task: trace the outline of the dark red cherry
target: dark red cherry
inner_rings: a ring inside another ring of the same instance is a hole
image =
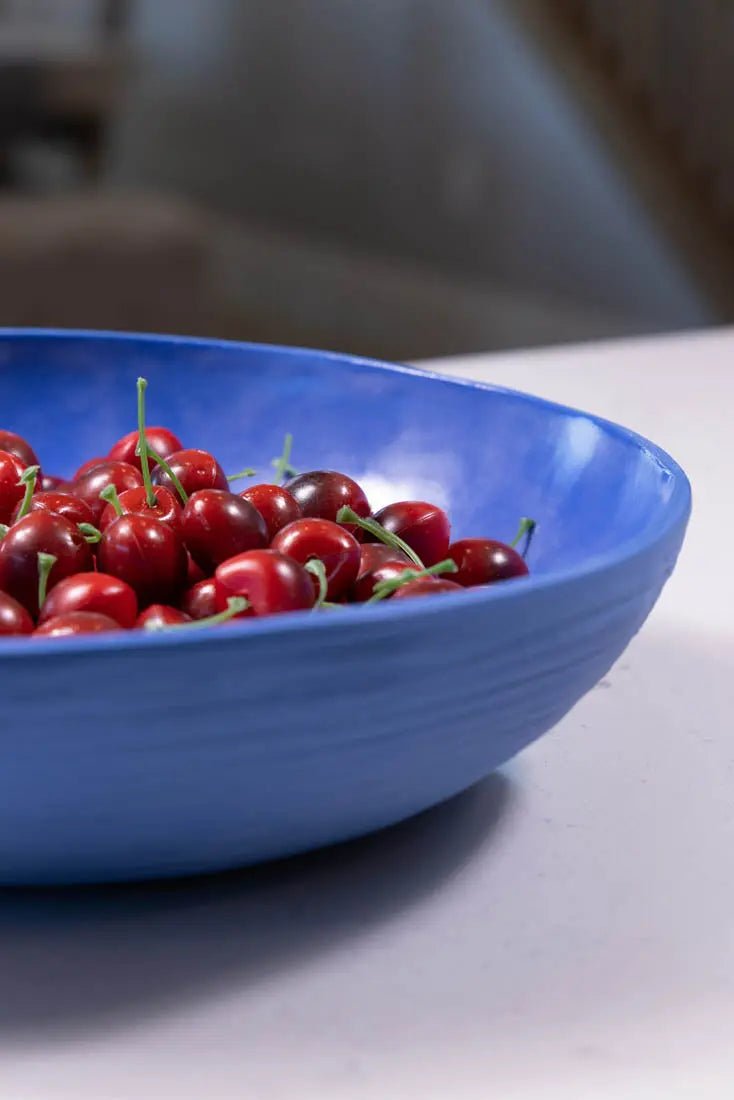
[[[113,619],[121,628],[131,628],[135,623],[138,612],[138,601],[135,593],[129,585],[118,578],[99,572],[88,572],[71,575],[62,580],[49,592],[39,615],[39,623],[43,623],[52,618],[69,613],[79,611],[99,613]]]
[[[487,538],[468,538],[454,541],[448,548],[448,556],[452,558],[457,565],[458,571],[452,575],[455,582],[466,587],[486,584],[527,575],[529,571],[525,561],[517,551],[507,544]]]
[[[26,440],[18,434],[11,431],[0,429],[0,451],[9,453],[15,456],[21,461],[23,468],[39,465],[39,461],[34,450]]]
[[[33,620],[25,607],[5,592],[0,591],[0,636],[27,635],[32,633],[34,629]]]
[[[73,476],[71,480],[75,482],[86,476],[91,471],[102,465],[106,464],[109,460],[106,456],[98,456],[88,459],[82,463]]]
[[[286,487],[296,500],[304,516],[326,519],[334,521],[340,508],[348,506],[361,517],[369,516],[370,512],[369,502],[360,486],[346,475],[333,471],[310,471],[298,475],[286,483]]]
[[[405,553],[399,549],[394,548],[378,542],[374,543],[362,543],[360,547],[361,552],[359,569],[357,576],[357,581],[362,576],[389,562],[406,563],[414,567]]]
[[[35,630],[34,636],[60,637],[116,631],[120,630],[119,624],[113,619],[103,614],[87,611],[70,611],[50,619],[45,622]]]
[[[94,521],[94,514],[87,504],[80,498],[68,493],[53,490],[36,492],[29,503],[31,512],[42,511],[63,516],[75,524],[84,523],[92,525]],[[15,520],[23,502],[19,502],[14,511]]]
[[[223,601],[218,602],[217,593],[218,586],[215,578],[211,577],[197,581],[185,591],[179,602],[181,610],[187,614],[192,620],[198,620],[208,618],[217,613],[222,602],[226,605],[226,596]]]
[[[250,602],[250,608],[241,614],[259,616],[311,608],[315,601],[315,592],[310,573],[301,565],[271,548],[245,552],[220,565],[216,570],[217,592],[217,611],[226,611],[228,596],[243,596]]]
[[[263,518],[267,528],[269,542],[286,525],[300,518],[302,514],[300,507],[294,496],[285,487],[269,483],[255,484],[242,492],[240,496],[254,506]]]
[[[191,556],[206,573],[212,573],[218,565],[237,554],[253,549],[264,548],[268,540],[267,529],[264,519],[250,502],[237,495],[218,489],[199,490],[191,495],[182,513],[182,533],[185,544]]]
[[[181,449],[167,456],[167,462],[179,480],[188,497],[199,490],[208,489],[228,490],[227,478],[217,460],[207,451],[193,449]],[[153,473],[153,481],[175,492],[176,488],[168,474],[161,466],[157,466]]]
[[[462,586],[442,577],[432,577],[428,576],[416,579],[405,584],[396,590],[390,598],[394,600],[398,599],[416,597],[452,592],[462,592]]]
[[[56,558],[48,578],[47,592],[65,578],[76,573],[91,571],[93,560],[91,549],[75,524],[64,517],[40,510],[30,513],[15,523],[0,542],[0,588],[19,602],[35,617],[38,613],[39,553],[51,555]]]
[[[88,505],[94,516],[93,523],[98,524],[103,511],[107,505],[100,497],[101,492],[112,484],[118,494],[142,485],[142,476],[139,470],[127,463],[105,460],[73,483],[71,491]]]
[[[335,601],[349,590],[356,579],[360,562],[360,546],[356,539],[343,527],[331,521],[317,518],[302,518],[293,522],[281,530],[272,541],[271,547],[303,565],[313,559],[318,559],[323,563],[327,581],[326,599]],[[316,593],[320,590],[318,577],[311,575]]]
[[[139,628],[145,627],[149,629],[166,627],[192,621],[190,617],[182,611],[169,605],[161,604],[151,604],[138,616],[135,626]]]
[[[166,488],[158,486],[153,489],[156,502],[154,506],[149,505],[145,488],[141,486],[128,489],[119,494],[118,501],[123,514],[138,514],[157,519],[167,524],[180,532],[182,508],[178,496]],[[117,518],[118,512],[110,502],[102,512],[98,523],[99,529],[103,531]]]
[[[198,565],[187,551],[187,572],[186,587],[189,588],[202,580],[206,579],[206,574]]]
[[[391,580],[407,570],[414,570],[415,566],[408,559],[401,561],[393,559],[379,564],[373,569],[364,573],[358,578],[351,591],[351,600],[355,602],[366,602],[373,594],[375,585],[382,581]]]
[[[65,479],[55,475],[42,473],[39,478],[39,491],[46,492],[50,492],[59,491],[65,483]]]
[[[25,486],[19,481],[25,469],[23,462],[16,456],[8,452],[0,451],[0,523],[6,524],[10,523],[16,507],[25,495]]]
[[[117,517],[104,531],[97,550],[98,567],[101,571],[126,581],[136,592],[140,606],[144,607],[153,602],[168,603],[173,601],[185,584],[187,572],[187,555],[180,535],[169,526],[151,517],[130,514]]]
[[[169,455],[182,449],[183,445],[176,435],[167,428],[158,426],[145,426],[145,433],[147,444],[151,450],[164,459],[168,459]],[[138,444],[139,432],[135,430],[128,433],[116,442],[110,450],[108,458],[125,462],[135,466],[142,472],[142,465],[140,457],[135,453]],[[149,467],[152,471],[155,465],[153,461],[149,459]]]
[[[450,539],[450,525],[448,517],[442,509],[435,505],[422,501],[401,501],[389,505],[379,511],[374,518],[388,531],[400,537],[418,556],[427,568],[446,558]]]

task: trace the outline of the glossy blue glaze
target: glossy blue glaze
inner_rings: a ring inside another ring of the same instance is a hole
[[[680,468],[657,447],[616,425],[527,396],[343,356],[311,351],[148,336],[8,331],[0,334],[0,421],[35,443],[46,471],[65,474],[134,426],[136,376],[149,377],[149,420],[171,426],[188,445],[209,447],[228,469],[269,464],[287,430],[295,433],[294,461],[299,468],[340,468],[363,482],[375,507],[395,498],[424,497],[449,507],[456,537],[479,533],[509,539],[520,515],[533,515],[539,523],[528,580],[436,598],[243,622],[208,632],[114,635],[58,641],[4,640],[0,646],[0,882],[74,882],[176,874],[216,869],[288,854],[378,829],[449,797],[480,779],[553,725],[605,673],[643,623],[674,566],[690,510],[690,487]]]

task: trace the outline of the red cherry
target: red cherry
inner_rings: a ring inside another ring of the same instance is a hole
[[[366,574],[389,562],[393,562],[410,564],[414,568],[408,557],[402,550],[388,546],[385,543],[362,543],[360,549],[361,553],[357,581]]]
[[[5,592],[0,591],[0,636],[23,635],[31,634],[34,629],[34,623],[26,608]]]
[[[269,483],[255,484],[244,491],[239,495],[253,505],[264,519],[268,532],[269,542],[286,525],[300,518],[302,514],[300,506],[293,495],[285,487]]]
[[[427,568],[446,558],[450,539],[450,525],[448,517],[442,509],[435,505],[421,501],[403,501],[391,504],[380,510],[374,517],[386,530],[398,536],[411,547]]]
[[[166,428],[158,426],[145,426],[145,433],[147,444],[159,456],[166,459],[174,452],[182,450],[183,445],[176,435]],[[116,442],[109,451],[108,458],[128,463],[135,466],[142,472],[142,465],[140,457],[135,453],[139,438],[139,431],[135,430],[128,433]],[[153,470],[155,463],[149,460],[149,468]]]
[[[163,487],[154,487],[154,493],[156,501],[155,506],[148,505],[146,488],[140,486],[120,492],[118,499],[123,514],[138,514],[157,519],[180,532],[181,528],[181,506],[178,496]],[[112,504],[107,504],[99,517],[98,528],[103,531],[117,518],[118,513]]]
[[[135,624],[136,627],[162,627],[179,624],[191,621],[190,617],[181,610],[165,604],[151,604],[139,615]]]
[[[139,470],[127,463],[105,460],[82,477],[75,481],[71,490],[77,496],[88,504],[94,516],[93,523],[98,524],[107,503],[100,498],[100,493],[110,485],[113,485],[119,494],[142,485],[142,476]]]
[[[115,631],[121,630],[119,624],[113,619],[103,614],[89,611],[69,611],[45,622],[34,631],[34,636],[59,637]]]
[[[106,457],[98,456],[89,459],[82,463],[80,467],[76,471],[71,480],[76,482],[86,476],[86,474],[100,466],[105,464],[110,460]]]
[[[379,564],[373,569],[364,573],[358,578],[351,591],[351,599],[355,602],[366,602],[373,594],[375,585],[382,581],[391,580],[407,570],[416,568],[409,560],[400,561],[393,559]]]
[[[484,538],[467,538],[452,543],[448,549],[448,554],[456,563],[458,570],[453,576],[456,583],[463,586],[481,585],[527,575],[529,570],[522,556],[511,546],[495,540]]]
[[[16,456],[8,452],[0,451],[0,523],[6,524],[10,523],[14,510],[25,494],[25,488],[20,479],[25,469],[23,462]]]
[[[214,457],[206,451],[194,449],[181,449],[167,456],[167,462],[179,480],[185,492],[189,496],[202,489],[228,489],[228,482],[223,470]],[[175,487],[168,474],[161,466],[157,466],[153,473],[153,481],[175,492]]]
[[[0,451],[9,453],[15,456],[21,461],[23,468],[30,466],[35,466],[39,465],[39,461],[34,450],[26,440],[19,435],[11,431],[0,429]]]
[[[66,577],[81,572],[91,571],[93,558],[91,550],[75,524],[64,517],[40,510],[32,512],[14,524],[0,542],[0,589],[11,595],[35,616],[38,612],[38,553],[46,553],[56,558],[48,579],[48,591]]]
[[[336,600],[352,586],[357,576],[360,560],[360,546],[356,539],[341,526],[329,520],[314,518],[303,518],[293,522],[281,530],[272,541],[271,547],[303,565],[315,558],[323,562],[328,584],[326,598],[330,601]],[[312,581],[317,594],[319,589],[318,577],[312,575]]]
[[[50,619],[76,611],[93,612],[105,615],[114,620],[121,628],[129,628],[134,625],[138,612],[137,596],[130,586],[118,578],[99,572],[87,572],[72,575],[59,582],[47,596],[39,616],[39,623],[44,623]]]
[[[31,512],[42,511],[63,516],[75,524],[84,523],[93,524],[94,520],[93,512],[83,500],[69,493],[54,491],[42,491],[37,493],[31,498],[30,507]],[[14,511],[14,521],[16,518],[22,502],[18,502]]]
[[[301,565],[277,551],[269,549],[247,551],[218,566],[215,576],[217,583],[217,611],[226,610],[228,596],[242,596],[248,599],[251,607],[240,615],[263,615],[311,608],[315,601],[315,592],[310,574]]]
[[[189,588],[206,578],[206,574],[198,565],[187,551],[187,573],[186,586]]]
[[[65,479],[55,475],[47,474],[44,473],[39,476],[39,491],[44,492],[53,492],[59,490],[61,486],[65,484]]]
[[[217,593],[218,586],[215,578],[211,577],[197,581],[185,591],[179,602],[182,611],[186,613],[193,620],[205,619],[217,613],[222,603],[226,606],[226,597],[218,602]]]
[[[182,532],[185,544],[191,556],[206,573],[212,573],[218,565],[239,553],[265,547],[268,541],[265,521],[255,507],[248,501],[237,495],[218,489],[196,491],[189,499],[182,513]]]
[[[187,569],[187,558],[181,537],[172,528],[156,519],[142,515],[127,514],[118,517],[106,528],[98,545],[98,565],[100,570],[127,582],[136,592],[141,608],[153,602],[169,602],[175,598],[185,584]]]
[[[367,498],[359,485],[346,475],[333,471],[311,471],[297,475],[285,485],[299,505],[303,516],[320,518],[335,521],[337,514],[341,507],[348,506],[361,517],[369,516],[370,508]]]
[[[448,592],[458,592],[462,590],[462,586],[441,577],[433,577],[427,576],[408,582],[394,592],[391,599],[398,599],[432,595]]]

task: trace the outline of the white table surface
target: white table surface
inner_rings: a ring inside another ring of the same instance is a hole
[[[0,896],[0,1097],[4,1100],[177,1100],[442,1098],[707,1100],[734,1095],[734,507],[734,331],[600,346],[464,358],[435,364],[441,371],[497,381],[600,412],[651,436],[680,459],[694,483],[694,517],[679,567],[647,626],[607,679],[551,733],[477,790],[420,819],[372,839],[278,867],[186,884],[85,893]]]

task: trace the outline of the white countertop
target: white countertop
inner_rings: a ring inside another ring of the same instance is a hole
[[[0,1098],[10,1100],[282,1100],[434,1100],[541,1100],[728,1098],[734,1093],[734,646],[734,331],[439,362],[437,369],[525,389],[619,419],[669,449],[688,471],[694,490],[694,517],[678,569],[647,626],[609,676],[556,729],[479,788],[443,808],[380,836],[288,864],[194,883],[88,893],[0,895]]]

